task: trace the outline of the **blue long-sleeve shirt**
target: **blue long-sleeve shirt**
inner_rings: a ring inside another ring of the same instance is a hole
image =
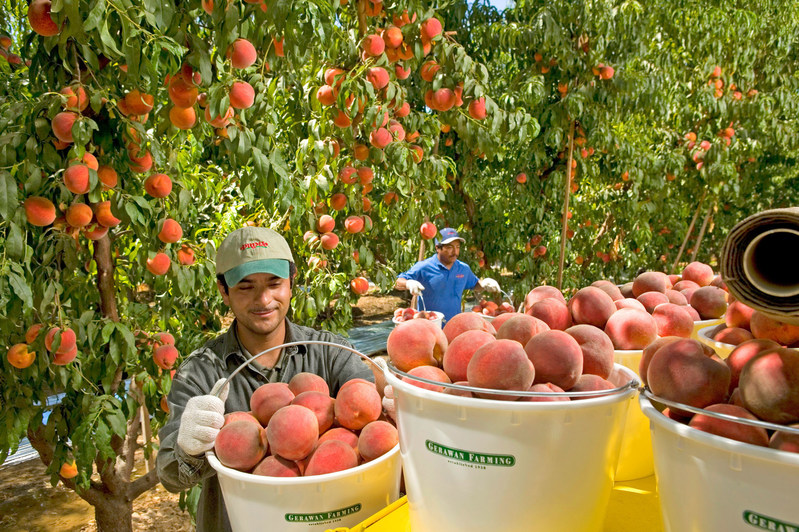
[[[462,291],[475,288],[479,280],[466,263],[457,259],[450,269],[443,265],[436,254],[425,260],[416,263],[412,268],[400,274],[399,278],[415,280],[421,283],[425,289],[422,294],[426,310],[432,310],[442,312],[447,320],[461,312]]]

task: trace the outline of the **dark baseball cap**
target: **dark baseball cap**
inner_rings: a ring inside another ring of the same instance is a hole
[[[448,244],[456,240],[460,240],[462,242],[466,242],[463,238],[459,236],[458,232],[455,229],[447,227],[440,230],[440,238],[435,238],[435,246]]]

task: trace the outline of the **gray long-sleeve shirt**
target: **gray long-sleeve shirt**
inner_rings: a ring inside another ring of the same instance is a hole
[[[216,381],[229,375],[248,358],[237,339],[235,321],[227,331],[190,354],[177,370],[168,397],[170,415],[166,424],[159,432],[160,447],[157,457],[157,473],[166,490],[177,492],[191,488],[199,482],[203,484],[197,510],[197,530],[218,532],[231,530],[220,487],[215,471],[203,456],[193,458],[176,445],[182,413],[189,398],[209,393]],[[230,390],[225,406],[226,413],[236,411],[250,411],[249,399],[255,389],[268,382],[288,382],[296,373],[311,372],[323,377],[330,387],[331,396],[335,397],[343,383],[355,377],[375,381],[369,366],[356,355],[346,350],[317,345],[302,345],[286,348],[273,369],[267,369],[254,362],[230,381]],[[345,339],[326,331],[319,331],[286,321],[286,343],[298,341],[321,340],[352,347]]]

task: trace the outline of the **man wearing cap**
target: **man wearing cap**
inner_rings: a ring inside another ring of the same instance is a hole
[[[249,400],[254,391],[264,383],[287,382],[299,372],[312,372],[327,380],[332,397],[336,395],[344,382],[354,378],[375,379],[371,370],[357,355],[336,347],[313,345],[299,345],[273,350],[258,357],[225,385],[226,378],[245,361],[266,350],[285,343],[318,340],[352,347],[343,337],[295,324],[287,319],[296,269],[289,246],[283,237],[271,229],[260,227],[246,227],[232,232],[219,246],[216,262],[218,290],[236,317],[229,329],[189,355],[177,370],[168,397],[170,415],[166,424],[159,432],[160,447],[157,457],[157,471],[162,484],[171,492],[186,490],[201,482],[203,486],[197,509],[197,531],[226,531],[231,529],[216,474],[205,458],[205,452],[213,448],[216,436],[223,423],[225,413],[250,410]]]
[[[484,290],[493,292],[501,290],[499,284],[492,278],[478,279],[467,264],[458,259],[463,238],[459,236],[456,230],[451,228],[445,228],[440,231],[440,237],[435,239],[436,254],[425,260],[418,262],[409,270],[400,274],[395,284],[396,289],[409,290],[411,294],[418,296],[424,291],[424,305],[427,310],[443,312],[445,321],[461,312],[462,292],[470,288],[476,292]]]

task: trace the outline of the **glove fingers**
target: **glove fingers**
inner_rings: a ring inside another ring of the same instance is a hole
[[[209,443],[212,447],[219,432],[219,429],[206,426],[197,426],[193,432],[192,436],[196,440],[200,442]]]
[[[197,427],[208,427],[218,431],[224,423],[224,416],[216,412],[208,411],[198,411],[194,420]]]

